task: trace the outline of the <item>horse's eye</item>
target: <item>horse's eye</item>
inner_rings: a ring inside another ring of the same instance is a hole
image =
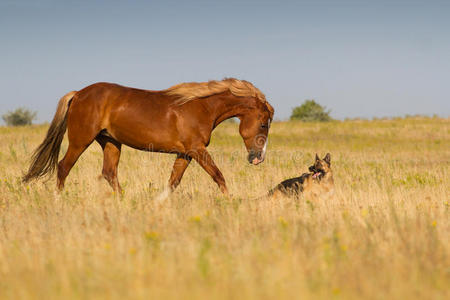
[[[268,127],[268,125],[266,124],[261,124],[261,129],[269,128]]]

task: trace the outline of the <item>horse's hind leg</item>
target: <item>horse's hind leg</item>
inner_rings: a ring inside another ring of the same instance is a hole
[[[115,192],[121,192],[121,188],[117,177],[117,173],[118,165],[120,157],[121,149],[121,144],[115,140],[109,137],[100,135],[96,139],[103,149],[104,157],[102,175],[108,182],[111,186]]]
[[[57,180],[57,186],[59,190],[62,190],[64,186],[65,180],[71,169],[79,157],[89,145],[90,144],[88,144],[84,146],[75,146],[69,142],[69,146],[67,151],[63,159],[58,163]]]
[[[63,189],[65,180],[74,164],[75,164],[79,157],[93,141],[97,134],[94,129],[84,126],[77,124],[71,123],[69,118],[68,125],[68,132],[69,144],[68,149],[63,159],[58,163],[57,186],[59,190]],[[88,128],[84,132],[80,132],[83,127]]]

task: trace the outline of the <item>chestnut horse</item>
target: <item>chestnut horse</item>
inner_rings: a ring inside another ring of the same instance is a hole
[[[53,172],[57,168],[57,186],[60,191],[71,169],[79,157],[94,140],[98,142],[103,150],[104,157],[102,174],[116,192],[120,192],[121,188],[117,178],[117,170],[122,144],[141,150],[156,152],[173,153],[177,155],[169,181],[170,190],[175,189],[193,157],[212,178],[223,193],[228,194],[224,177],[211,158],[206,149],[209,143],[213,129],[224,120],[234,117],[240,118],[239,131],[249,154],[248,161],[256,166],[265,159],[268,132],[274,111],[261,92],[249,82],[232,78],[221,80],[198,83],[182,83],[165,90],[153,91],[126,87],[110,83],[96,83],[81,90],[71,92],[62,97],[58,104],[57,110],[42,144],[35,150],[29,170],[23,178],[24,182]],[[64,158],[58,163],[58,154],[66,129],[68,133],[69,145]]]

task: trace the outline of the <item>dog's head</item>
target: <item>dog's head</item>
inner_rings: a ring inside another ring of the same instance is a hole
[[[329,173],[331,173],[331,157],[330,153],[327,153],[325,157],[321,160],[317,154],[316,153],[315,161],[313,165],[309,167],[309,171],[313,173],[312,177],[315,179],[321,179]]]

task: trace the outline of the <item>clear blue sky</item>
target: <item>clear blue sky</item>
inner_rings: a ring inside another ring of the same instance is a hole
[[[438,114],[445,117],[450,116],[450,1],[186,1],[112,1],[0,0],[0,115],[21,105],[38,111],[38,122],[51,121],[58,99],[65,93],[99,81],[108,81],[145,89],[163,89],[180,82],[235,77],[251,81],[264,92],[276,110],[276,119],[288,118],[292,108],[311,97],[332,110],[332,116],[337,118],[354,117],[395,116],[409,114]]]

